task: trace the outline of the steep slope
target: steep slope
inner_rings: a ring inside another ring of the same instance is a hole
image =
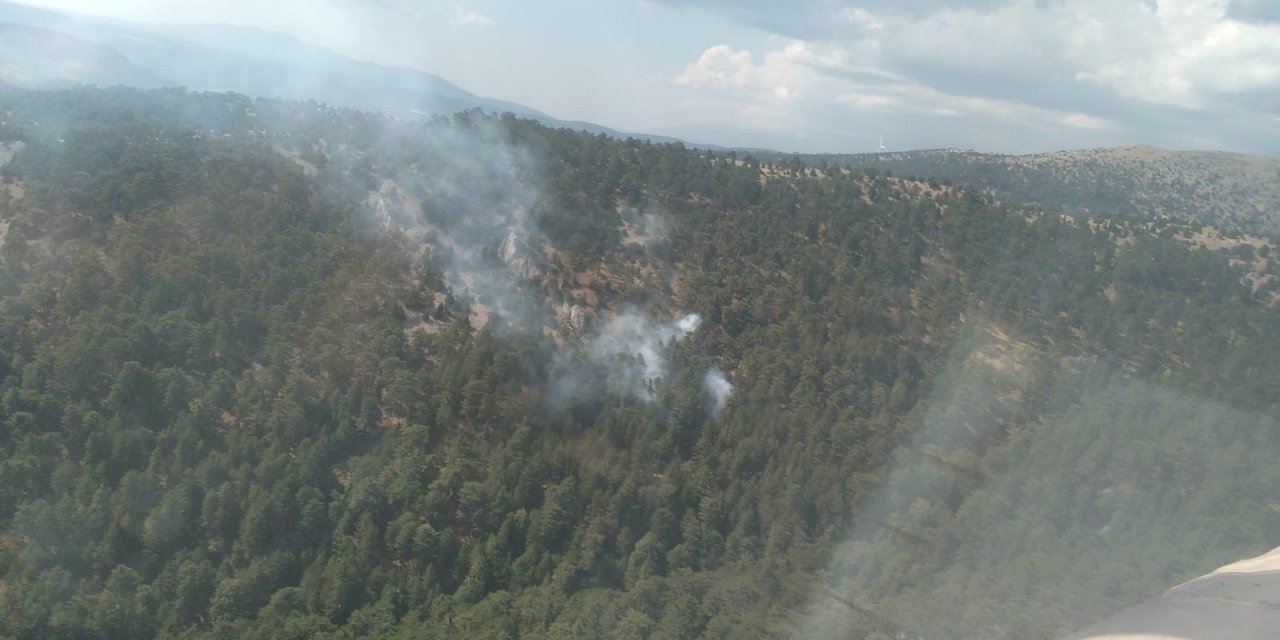
[[[0,91],[0,140],[14,157],[0,170],[8,196],[0,196],[0,421],[0,635],[14,637],[404,637],[1050,637],[1068,632],[1232,559],[1274,547],[1280,442],[1280,313],[1249,271],[1275,269],[1273,241],[1227,247],[1210,231],[1169,223],[1084,220],[999,204],[978,192],[897,178],[776,163],[545,128],[527,120],[466,114],[426,122],[225,94],[82,89],[63,92]]]
[[[834,161],[859,170],[874,168],[902,175],[914,175],[984,188],[1004,202],[1032,203],[1063,211],[1105,217],[1119,216],[1150,220],[1166,216],[1185,221],[1197,221],[1227,230],[1280,233],[1280,159],[1223,152],[1171,151],[1150,147],[1126,147],[1122,148],[1056,152],[1024,156],[1008,156],[957,150],[920,151],[846,156],[805,156],[813,162]]]

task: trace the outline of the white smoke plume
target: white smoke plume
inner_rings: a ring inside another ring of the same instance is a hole
[[[703,376],[703,386],[708,398],[708,410],[712,417],[716,417],[726,407],[733,390],[733,386],[718,367],[713,367]]]
[[[624,313],[613,318],[587,347],[591,359],[606,366],[610,369],[611,385],[614,391],[646,400],[653,400],[655,384],[668,376],[668,364],[664,351],[672,344],[684,338],[698,328],[702,318],[695,314],[688,314],[676,321],[655,325],[650,319],[635,313]]]
[[[560,403],[578,401],[600,393],[630,397],[653,402],[658,383],[671,376],[667,353],[672,346],[697,330],[702,320],[697,314],[688,314],[676,320],[659,323],[635,311],[628,311],[613,317],[592,340],[580,347],[567,350],[559,360],[557,368],[566,372],[558,377],[553,387],[552,400]]]
[[[540,311],[539,300],[522,292],[524,286],[542,277],[541,236],[530,214],[538,200],[538,163],[525,148],[507,143],[501,125],[477,116],[393,126],[384,140],[367,157],[393,168],[368,195],[365,203],[378,227],[404,236],[419,258],[439,267],[451,294],[469,308],[473,327],[485,326],[491,318],[501,318],[504,326],[526,328],[540,324],[532,318]]]
[[[414,123],[382,121],[382,136],[369,148],[350,154],[329,153],[328,168],[364,189],[364,203],[375,226],[402,238],[420,264],[435,266],[457,309],[468,313],[473,327],[494,326],[519,332],[536,331],[549,322],[569,329],[572,336],[582,336],[555,356],[549,398],[556,404],[575,403],[607,396],[655,401],[662,384],[675,378],[669,360],[671,347],[699,329],[701,318],[695,313],[664,321],[630,308],[591,324],[583,309],[556,297],[551,266],[544,252],[551,245],[536,224],[542,169],[533,152],[511,141],[500,123],[464,113],[456,118]],[[666,242],[670,224],[662,211],[626,208],[620,212],[626,233],[622,244],[639,244],[649,250]],[[718,414],[726,404],[733,387],[717,369],[703,379],[710,415]]]

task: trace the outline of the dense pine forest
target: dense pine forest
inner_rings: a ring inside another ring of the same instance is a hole
[[[1237,235],[1179,220],[1139,221],[1008,206],[960,185],[893,177],[877,171],[605,137],[474,112],[411,121],[321,106],[179,90],[0,91],[0,638],[1054,638],[1220,564],[1273,547],[1280,529],[1280,270],[1274,237]]]

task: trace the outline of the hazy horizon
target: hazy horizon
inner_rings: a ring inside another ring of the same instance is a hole
[[[804,2],[775,7],[771,3],[712,0],[630,0],[606,5],[574,0],[538,7],[508,0],[447,3],[394,0],[252,3],[246,1],[167,3],[156,0],[28,0],[22,4],[133,21],[232,24],[279,31],[357,59],[436,73],[474,94],[523,104],[564,120],[593,122],[623,131],[673,135],[695,142],[802,152],[853,153],[876,152],[883,135],[885,150],[965,148],[986,152],[1015,153],[1139,145],[1280,155],[1280,6],[1258,0],[1066,0],[1050,2],[1016,0]]]

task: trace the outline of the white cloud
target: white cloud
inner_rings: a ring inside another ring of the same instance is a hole
[[[721,44],[712,47],[703,52],[697,61],[688,65],[682,74],[675,79],[678,84],[703,88],[741,87],[749,84],[756,71],[751,62],[751,52],[744,50],[735,52],[729,45]]]
[[[674,79],[677,84],[697,88],[744,90],[781,100],[790,100],[798,97],[800,86],[806,82],[804,70],[796,68],[794,61],[796,52],[790,47],[781,51],[769,52],[763,64],[757,65],[752,62],[752,53],[747,50],[736,51],[730,46],[722,44],[710,48],[703,52],[698,60],[688,65],[683,72]],[[801,42],[793,45],[803,47]]]
[[[1136,55],[1124,56],[1112,54],[1096,67],[1081,69],[1076,76],[1081,80],[1096,83],[1125,98],[1189,108],[1211,109],[1214,101],[1237,93],[1280,88],[1280,25],[1241,22],[1228,17],[1225,2],[1209,0],[1164,0],[1145,23],[1133,24],[1127,33],[1110,33],[1111,37],[1135,40],[1143,45]]]
[[[868,110],[878,109],[881,110],[900,106],[900,102],[898,98],[887,95],[875,93],[843,93],[835,98],[840,103],[852,106],[859,109]]]
[[[758,65],[749,50],[736,50],[725,44],[716,45],[704,51],[696,61],[688,65],[673,81],[677,85],[696,92],[686,100],[685,106],[692,110],[703,109],[708,113],[732,113],[738,116],[737,125],[752,129],[790,127],[797,123],[796,112],[808,109],[810,105],[831,103],[836,100],[838,91],[845,84],[824,78],[823,68],[845,68],[844,53],[837,48],[798,41],[790,41],[777,48],[765,51]]]
[[[473,11],[465,9],[459,6],[454,6],[450,22],[455,25],[466,26],[482,26],[486,27],[495,25],[496,21],[489,16]]]
[[[849,7],[842,9],[837,12],[837,16],[842,19],[853,25],[871,30],[876,30],[883,29],[885,25],[883,21],[879,19],[872,13],[866,9]]]
[[[1183,131],[1217,129],[1223,137],[1215,146],[1275,150],[1276,143],[1241,134],[1251,123],[1272,123],[1277,103],[1265,97],[1280,95],[1280,22],[1238,19],[1227,0],[1013,0],[952,3],[917,1],[896,8],[881,2],[811,2],[783,17],[784,9],[764,2],[728,9],[718,0],[703,0],[702,5],[754,26],[775,24],[782,43],[757,55],[722,45],[708,49],[675,80],[687,90],[709,90],[720,94],[719,110],[746,116],[768,114],[773,125],[814,128],[841,120],[858,124],[930,114],[969,118],[972,124],[998,129],[1018,128],[1046,133],[1092,145],[1110,136],[1116,143],[1186,144]],[[752,109],[733,105],[729,100],[752,101]]]
[[[1075,113],[1062,116],[1062,123],[1065,125],[1082,129],[1101,131],[1112,129],[1114,128],[1113,124],[1105,119],[1099,118],[1085,114]]]

